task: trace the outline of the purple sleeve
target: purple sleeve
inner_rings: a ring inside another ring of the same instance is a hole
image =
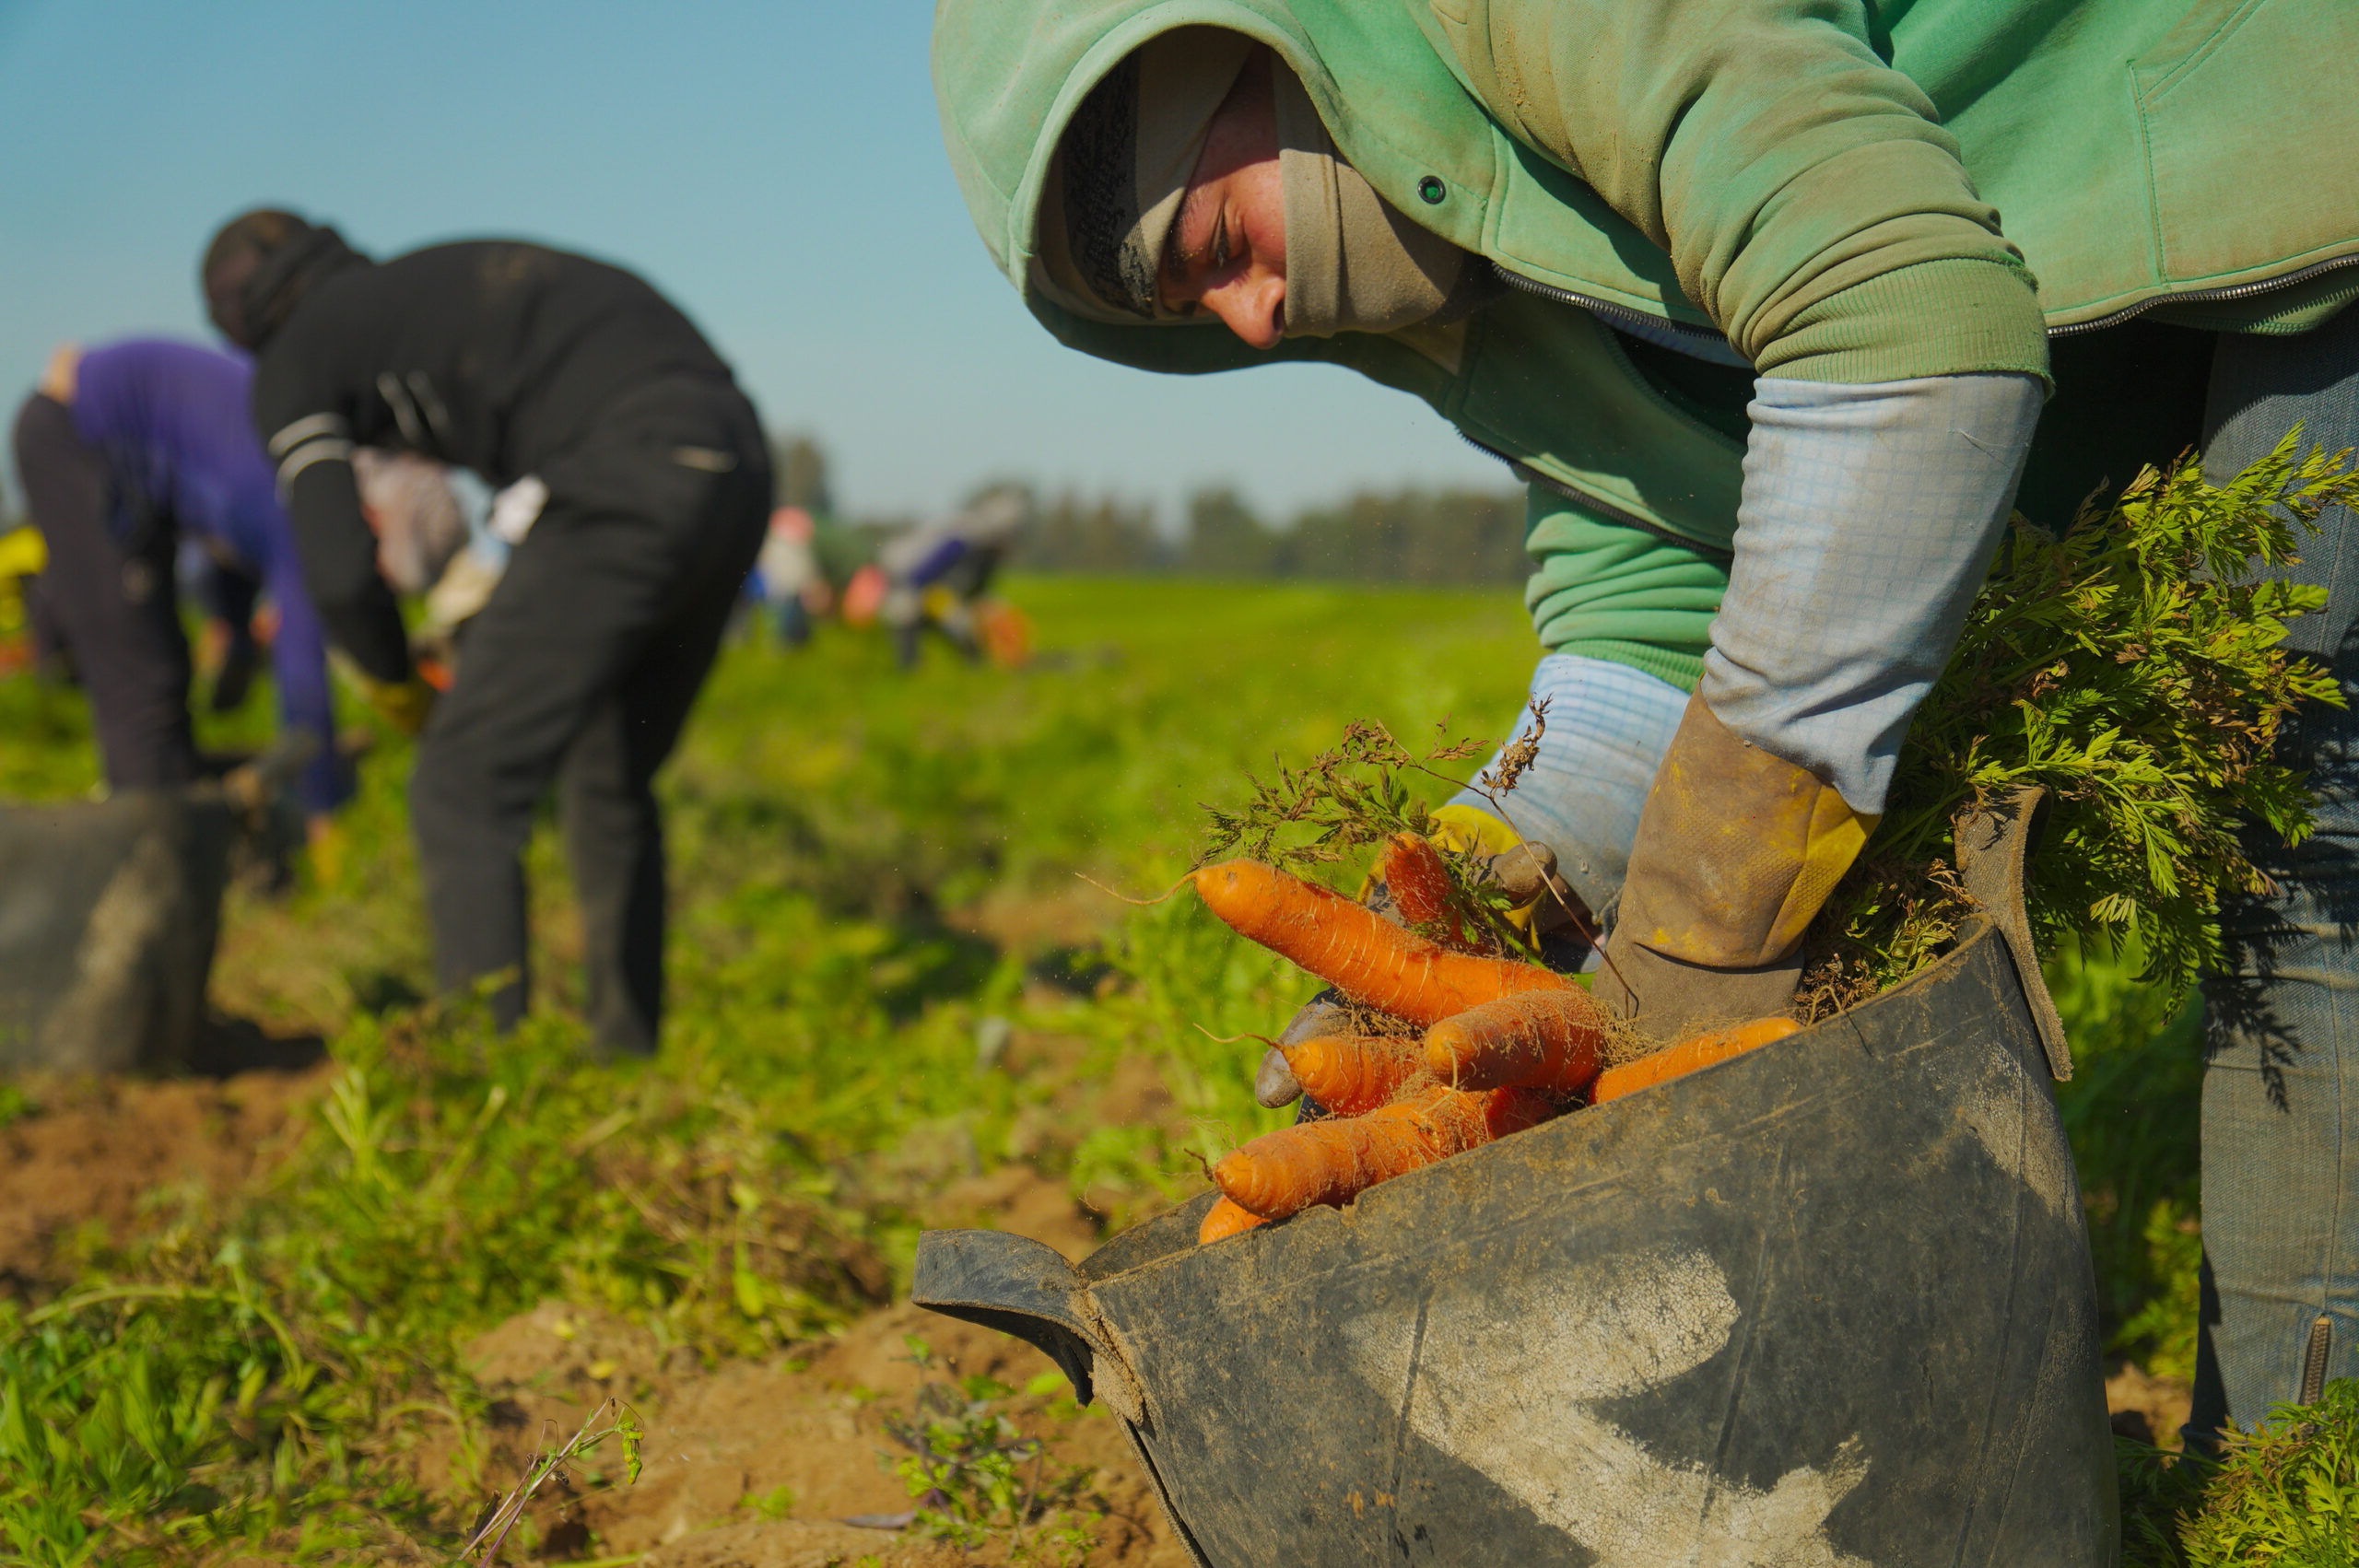
[[[323,815],[343,803],[354,792],[350,768],[335,751],[333,699],[322,625],[311,603],[293,550],[276,551],[267,580],[268,592],[278,612],[278,627],[272,648],[282,731],[308,732],[317,737],[321,747],[299,778],[297,792],[306,814]]]

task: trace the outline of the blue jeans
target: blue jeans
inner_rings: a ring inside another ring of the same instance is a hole
[[[2330,589],[2328,611],[2294,623],[2289,644],[2330,664],[2353,707],[2306,714],[2281,743],[2280,756],[2307,769],[2318,799],[2316,836],[2294,851],[2272,846],[2255,857],[2285,893],[2224,911],[2233,967],[2206,982],[2206,1065],[2201,1112],[2204,1270],[2191,1441],[2231,1423],[2248,1430],[2268,1417],[2270,1406],[2312,1395],[2319,1379],[2359,1375],[2359,518],[2340,508],[2325,516],[2290,577]],[[2290,338],[2222,336],[2214,362],[2207,415],[2206,472],[2214,481],[2241,470],[2300,421],[2304,442],[2333,450],[2359,445],[2359,309],[2348,309],[2319,330]]]

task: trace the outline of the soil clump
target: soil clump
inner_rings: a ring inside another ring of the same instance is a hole
[[[846,1520],[904,1520],[913,1505],[891,1462],[905,1453],[885,1431],[887,1417],[910,1414],[921,1383],[981,1375],[1020,1391],[999,1405],[1022,1433],[1045,1442],[1049,1477],[1072,1465],[1090,1469],[1072,1512],[1097,1541],[1089,1562],[1136,1568],[1186,1568],[1187,1550],[1172,1534],[1115,1419],[1100,1408],[1075,1410],[1067,1389],[1032,1396],[1019,1390],[1054,1366],[1020,1340],[900,1303],[854,1320],[839,1335],[785,1358],[707,1368],[686,1348],[664,1349],[648,1331],[608,1315],[548,1302],[482,1335],[469,1350],[481,1386],[494,1398],[492,1443],[481,1475],[488,1487],[511,1486],[535,1445],[571,1435],[607,1397],[627,1398],[645,1420],[644,1471],[628,1486],[611,1444],[575,1469],[569,1488],[537,1497],[532,1514],[537,1550],[555,1559],[641,1554],[642,1568],[830,1568],[873,1559],[882,1568],[1007,1562],[1014,1543],[1003,1534],[973,1550],[926,1538],[917,1527],[864,1527]],[[936,1206],[944,1223],[991,1223],[1078,1256],[1097,1245],[1097,1226],[1061,1183],[1013,1164],[945,1189]],[[420,1479],[457,1489],[464,1479],[449,1468]],[[920,1366],[910,1340],[931,1348],[933,1366]]]
[[[223,1079],[145,1080],[126,1077],[28,1077],[13,1082],[29,1107],[0,1122],[0,1289],[25,1295],[60,1284],[59,1250],[78,1241],[120,1242],[157,1206],[177,1192],[200,1200],[224,1194],[252,1180],[291,1149],[303,1131],[305,1107],[324,1087],[331,1069],[316,1066],[298,1071],[248,1071]]]

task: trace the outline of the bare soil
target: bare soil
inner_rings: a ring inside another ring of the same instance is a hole
[[[54,1283],[57,1255],[77,1244],[120,1241],[144,1218],[176,1198],[203,1199],[228,1192],[268,1167],[300,1135],[302,1108],[324,1087],[327,1069],[318,1066],[299,1071],[245,1072],[227,1079],[148,1081],[126,1078],[29,1078],[17,1082],[34,1107],[0,1126],[0,1289],[26,1293]]]
[[[870,1314],[805,1356],[704,1369],[685,1351],[664,1352],[647,1332],[604,1315],[550,1302],[485,1334],[470,1349],[485,1389],[497,1397],[494,1447],[480,1475],[484,1502],[519,1475],[534,1445],[572,1433],[609,1395],[629,1399],[646,1422],[643,1474],[626,1486],[612,1451],[594,1456],[565,1491],[537,1498],[532,1515],[537,1552],[548,1561],[641,1554],[645,1568],[825,1568],[873,1560],[882,1568],[1008,1562],[1015,1542],[1002,1538],[973,1550],[926,1539],[917,1528],[863,1527],[847,1520],[906,1515],[910,1492],[888,1464],[901,1453],[883,1428],[887,1414],[909,1412],[921,1380],[980,1373],[1016,1388],[1053,1365],[1020,1341],[902,1304]],[[1089,1469],[1077,1519],[1097,1539],[1090,1562],[1138,1568],[1184,1568],[1190,1559],[1167,1525],[1115,1420],[1097,1407],[1074,1414],[1068,1400],[1019,1396],[1005,1405],[1020,1430],[1047,1443],[1050,1474],[1064,1465]],[[1013,1164],[945,1190],[940,1211],[945,1222],[993,1223],[1077,1256],[1097,1245],[1097,1226],[1058,1183]],[[456,1453],[442,1457],[445,1474],[421,1478],[463,1490]],[[921,1373],[907,1342],[913,1337],[931,1346],[938,1365]]]
[[[2135,1363],[2122,1362],[2108,1374],[2106,1387],[2114,1433],[2177,1452],[2181,1446],[2180,1428],[2190,1415],[2191,1387],[2178,1379],[2151,1375]]]

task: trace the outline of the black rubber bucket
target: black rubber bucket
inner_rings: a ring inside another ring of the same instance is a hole
[[[2020,977],[2002,919],[1972,929],[1951,955],[1907,984],[1830,1022],[1683,1079],[1558,1120],[1373,1188],[1346,1211],[1320,1209],[1203,1248],[1193,1238],[1210,1195],[1117,1238],[1075,1269],[1041,1244],[992,1232],[930,1232],[920,1244],[914,1295],[921,1305],[1029,1340],[1123,1420],[1176,1527],[1206,1568],[1356,1568],[1375,1562],[1799,1568],[2095,1568],[2118,1557],[2118,1515],[2091,1268],[2075,1173],[2050,1091],[2046,993]]]
[[[187,1064],[201,1028],[233,827],[232,812],[218,790],[124,790],[103,802],[0,807],[0,1071],[37,1069],[80,1071],[171,1071]]]

